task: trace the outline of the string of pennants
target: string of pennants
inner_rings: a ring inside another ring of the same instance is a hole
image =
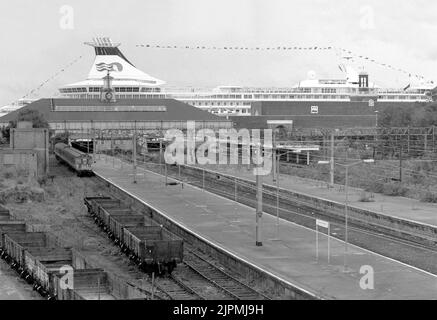
[[[424,76],[416,74],[414,74],[404,69],[400,68],[398,68],[392,65],[387,63],[383,63],[369,57],[363,55],[359,55],[349,50],[343,49],[344,48],[339,48],[339,50],[343,51],[343,52],[348,54],[355,58],[374,63],[375,64],[395,71],[400,72],[411,77],[415,77],[419,79],[424,80],[425,78]]]
[[[39,85],[28,92],[23,96],[19,99],[24,99],[37,92],[45,85],[59,76],[59,75],[67,70],[83,58],[82,57],[81,55],[73,60],[61,69],[57,71],[57,72],[47,79],[39,84]]]
[[[424,81],[424,76],[412,73],[404,69],[396,67],[387,63],[383,63],[364,55],[360,55],[346,49],[338,47],[330,46],[275,46],[266,47],[260,46],[253,47],[233,46],[205,46],[195,45],[197,46],[189,45],[164,45],[142,44],[137,44],[136,47],[155,49],[168,49],[201,50],[213,50],[220,51],[218,50],[229,51],[334,51],[338,52],[340,51],[356,59],[360,59],[394,71],[400,72],[410,77],[415,77]]]
[[[258,51],[265,50],[323,50],[331,50],[335,48],[330,46],[326,47],[320,47],[316,46],[312,47],[304,47],[300,46],[288,47],[283,46],[273,47],[265,47],[261,46],[257,47],[252,47],[230,46],[193,46],[163,45],[139,44],[137,44],[136,47],[141,47],[157,49],[175,49],[210,50],[260,50]]]

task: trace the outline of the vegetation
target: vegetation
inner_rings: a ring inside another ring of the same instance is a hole
[[[437,102],[429,104],[417,103],[414,105],[403,106],[393,105],[386,108],[384,110],[379,116],[378,125],[382,127],[422,127],[437,126]]]
[[[35,128],[49,128],[49,125],[47,121],[43,116],[38,110],[26,109],[19,111],[18,115],[16,119],[12,121],[10,121],[8,126],[2,130],[2,135],[5,139],[9,141],[10,137],[10,130],[11,128],[15,128],[17,127],[17,123],[21,121],[28,121],[32,123],[34,129]]]
[[[360,164],[349,168],[349,186],[360,188],[370,193],[380,193],[389,196],[401,196],[413,198],[423,201],[430,202],[437,202],[437,159],[436,155],[429,152],[419,157],[405,157],[402,163],[402,182],[401,180],[400,159],[390,159],[380,160],[379,158],[372,164]],[[290,164],[281,163],[281,172],[284,173],[314,180],[322,181],[327,184],[330,179],[330,165],[320,165],[315,161],[308,166],[298,166]],[[371,158],[372,154],[369,149],[364,146],[365,143],[344,141],[336,143],[335,158],[335,163],[351,163],[360,159]],[[335,165],[334,180],[336,184],[344,185],[345,181],[345,170],[343,166]],[[371,201],[371,197],[364,193],[360,200],[364,202]],[[320,154],[315,153],[314,156],[317,160],[323,159],[323,155],[321,151]]]
[[[385,130],[377,137],[376,142],[372,139],[368,140],[352,139],[336,140],[335,149],[335,162],[342,163],[350,163],[361,159],[372,158],[376,160],[373,165],[357,165],[349,169],[349,185],[360,188],[369,193],[379,193],[390,196],[401,196],[414,198],[422,201],[437,203],[437,145],[432,145],[435,141],[435,137],[428,133],[426,142],[424,134],[385,134]],[[386,107],[378,116],[378,125],[382,128],[394,128],[398,127],[405,128],[420,128],[437,126],[437,101],[429,104],[419,103],[412,105],[394,105]],[[329,166],[314,163],[306,167],[281,164],[281,172],[328,183],[330,177]],[[334,182],[343,186],[345,177],[345,169],[340,166],[335,166]],[[322,151],[313,153],[314,160],[327,160],[326,147]],[[359,199],[364,202],[372,201],[372,197],[364,192]],[[422,130],[413,132],[426,132]]]
[[[57,134],[52,137],[52,144],[53,146],[57,144],[58,143],[63,143],[68,144],[68,132],[62,132]]]

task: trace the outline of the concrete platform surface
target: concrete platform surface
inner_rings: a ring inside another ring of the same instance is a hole
[[[346,273],[343,268],[344,256],[344,242],[331,237],[331,262],[327,263],[327,237],[321,234],[319,245],[320,250],[319,261],[316,260],[316,235],[315,231],[281,220],[280,241],[273,240],[276,236],[276,218],[264,213],[262,219],[262,247],[255,246],[255,213],[253,209],[190,186],[165,186],[165,178],[154,173],[138,168],[137,184],[133,184],[132,166],[116,160],[114,168],[112,160],[106,162],[103,158],[94,165],[96,174],[111,182],[167,216],[178,224],[231,253],[288,282],[319,297],[330,299],[437,299],[437,277],[429,273],[387,258],[354,246],[349,245]],[[370,267],[374,272],[374,289],[362,289],[360,283],[364,274],[360,274],[360,269]]]
[[[374,202],[363,202],[359,201],[361,195],[364,190],[357,188],[349,187],[349,206],[371,211],[382,214],[433,226],[437,226],[437,204],[425,203],[418,200],[401,197],[386,196],[381,194],[374,194]],[[280,174],[279,187],[288,190],[340,203],[345,203],[345,197],[344,186],[337,185],[333,188],[327,188],[327,183],[325,182],[308,179],[282,174]],[[252,170],[242,166],[238,167],[230,165],[208,165],[197,167],[239,177],[245,179],[254,181],[255,177],[252,172]],[[276,186],[271,175],[263,176],[264,183],[269,185]]]

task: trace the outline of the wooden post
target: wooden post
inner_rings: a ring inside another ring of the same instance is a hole
[[[272,157],[272,165],[273,163],[272,170],[272,176],[273,182],[275,182],[277,178],[276,175],[276,138],[275,140],[276,130],[273,134],[273,140]]]
[[[152,284],[151,295],[151,299],[154,300],[154,296],[155,284],[155,274],[156,273],[152,272]]]
[[[436,148],[435,147],[435,126],[432,126],[432,152],[435,152]]]
[[[260,220],[262,215],[263,207],[263,187],[262,176],[259,174],[257,174],[256,177],[257,190],[257,194],[256,199],[257,199],[256,220],[256,246],[262,246],[261,235],[261,225],[260,227],[261,222]]]
[[[162,175],[162,170],[163,172],[162,167],[162,142],[161,139],[159,145],[160,145],[159,158],[159,162],[160,172]]]
[[[399,154],[399,171],[400,169],[399,175],[399,179],[401,183],[402,181],[402,145],[400,145]]]
[[[165,161],[164,163],[165,179],[165,184],[166,188],[168,184],[168,176],[167,165]]]
[[[427,151],[427,147],[428,143],[427,144],[428,140],[427,142],[428,138],[428,135],[426,131],[424,137],[424,150],[425,154]]]
[[[97,280],[98,284],[98,300],[100,301],[101,300],[100,293],[100,273]]]
[[[114,152],[115,154],[114,146],[113,133],[111,130],[111,152],[113,160],[113,168],[115,165],[115,155]]]
[[[133,158],[132,161],[133,159],[133,183],[137,183],[136,179],[137,169],[137,152],[136,148],[137,142],[137,137],[136,128],[133,135],[133,150],[132,154]]]

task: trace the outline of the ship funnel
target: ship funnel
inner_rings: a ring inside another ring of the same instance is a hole
[[[360,72],[358,77],[359,83],[359,90],[362,91],[368,91],[369,85],[369,76],[367,72],[363,71],[361,72]]]

